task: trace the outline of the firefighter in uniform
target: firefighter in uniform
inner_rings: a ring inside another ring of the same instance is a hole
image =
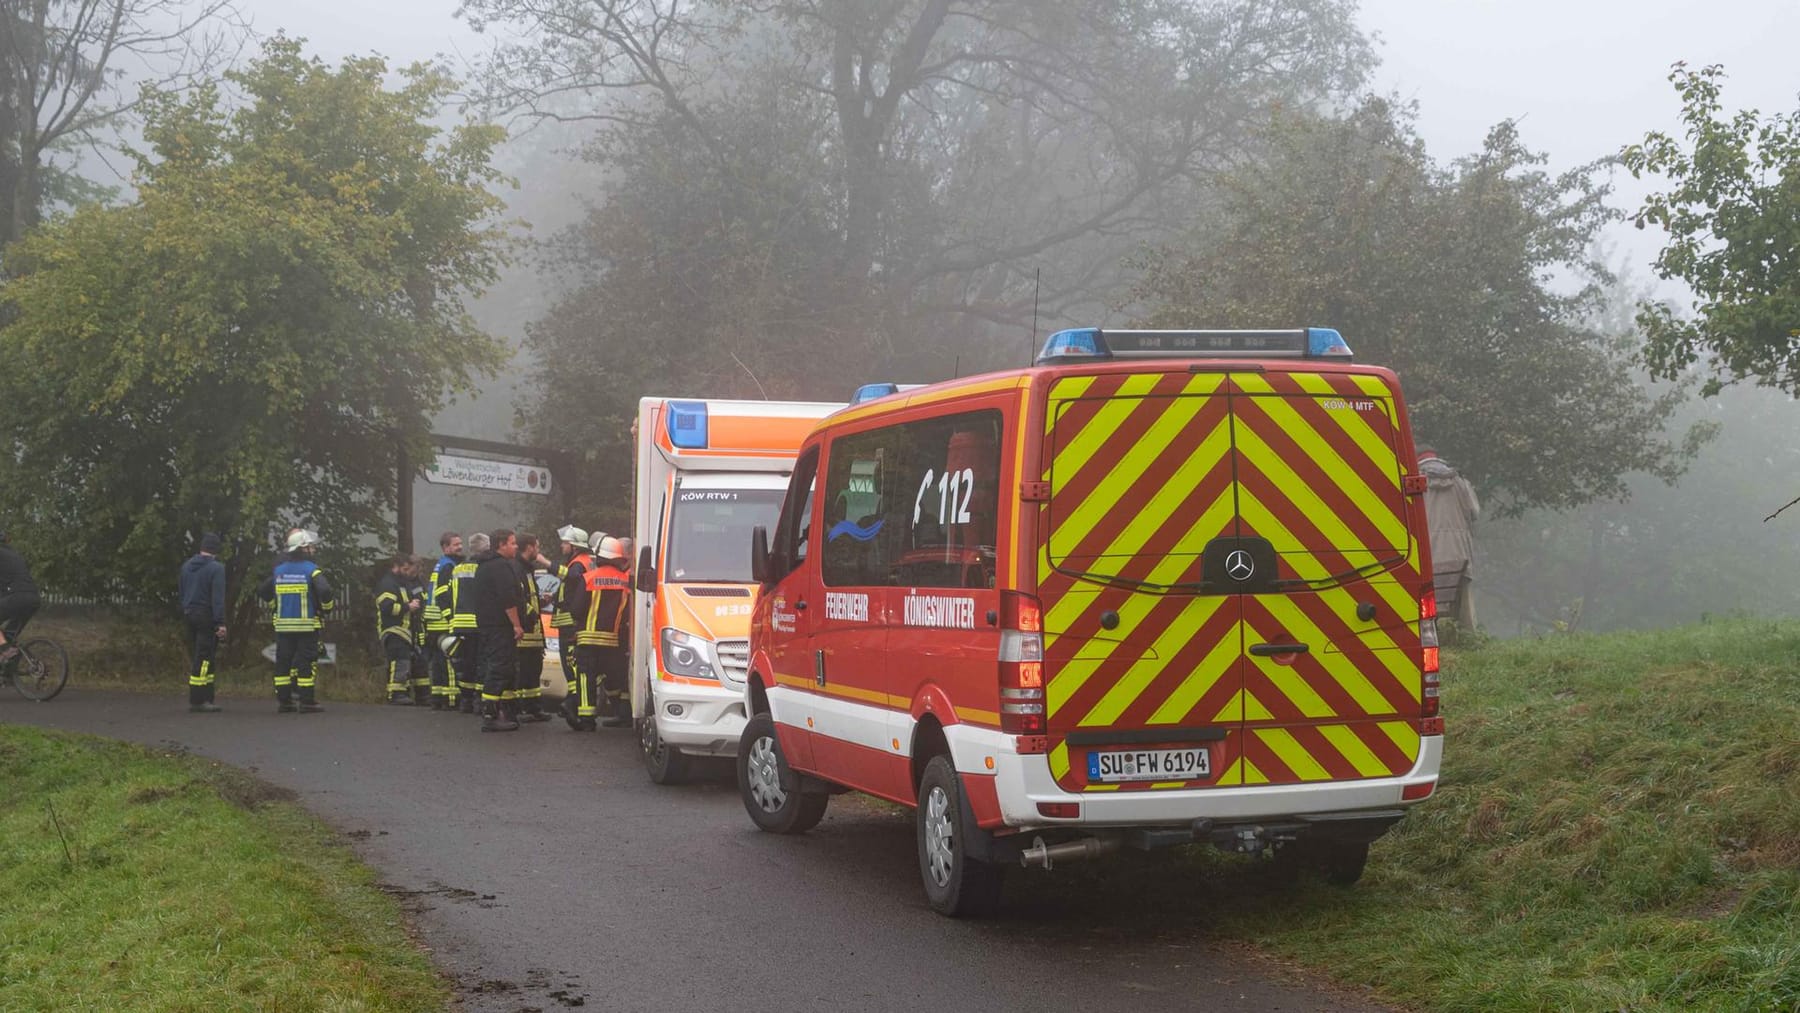
[[[481,683],[478,671],[480,646],[477,617],[474,610],[473,583],[478,564],[476,558],[489,552],[490,540],[488,534],[477,532],[466,537],[466,555],[452,567],[450,585],[450,608],[453,643],[448,653],[450,665],[455,682],[457,709],[464,713],[475,713],[481,689]]]
[[[426,609],[429,596],[427,573],[431,564],[430,559],[415,556],[410,558],[411,566],[407,574],[406,589],[408,598],[419,603],[418,608],[409,611],[408,623],[412,642],[411,678],[409,686],[414,706],[425,706],[431,702],[431,682],[429,644],[430,639],[425,628]]]
[[[592,563],[587,544],[589,536],[585,530],[573,525],[564,525],[558,532],[561,561],[556,570],[560,583],[555,596],[552,623],[557,632],[559,658],[566,685],[564,701],[565,718],[573,724],[575,717],[574,708],[578,693],[575,656],[577,617],[570,607],[569,598],[574,585],[583,585],[586,570]]]
[[[452,645],[453,589],[452,578],[454,567],[462,561],[463,537],[456,532],[444,532],[440,538],[441,555],[432,572],[428,601],[424,611],[424,622],[429,662],[431,705],[433,710],[454,709],[456,697],[446,645]]]
[[[542,678],[546,643],[541,616],[541,598],[535,580],[536,573],[548,569],[547,561],[541,556],[539,539],[533,534],[520,534],[518,538],[519,549],[515,561],[520,577],[526,612],[520,616],[525,632],[519,643],[512,714],[519,721],[529,723],[547,721],[551,718],[542,709]]]
[[[400,706],[410,706],[414,703],[411,694],[412,664],[415,645],[413,618],[423,605],[410,591],[413,564],[411,558],[403,555],[393,558],[389,571],[378,582],[375,602],[377,617],[377,629],[386,662],[388,704]]]
[[[590,729],[597,710],[593,705],[591,687],[597,682],[603,694],[605,718],[599,723],[606,727],[626,727],[632,724],[628,691],[631,603],[630,585],[623,556],[624,549],[617,538],[598,536],[594,541],[595,566],[585,576],[588,599],[582,630],[578,635],[578,646],[588,648],[588,655],[577,660],[585,686],[579,714]]]
[[[296,528],[287,535],[285,556],[274,566],[272,574],[259,589],[259,599],[273,603],[273,622],[277,639],[274,678],[279,712],[315,713],[323,710],[316,700],[317,663],[323,614],[334,606],[336,594],[312,557],[319,540],[314,533]]]
[[[510,529],[497,529],[488,540],[492,547],[480,553],[473,580],[467,590],[477,620],[482,732],[515,731],[521,726],[513,717],[519,644],[525,635],[526,601],[516,562],[518,539]]]

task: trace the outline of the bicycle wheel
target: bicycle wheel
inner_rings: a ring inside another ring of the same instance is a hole
[[[28,699],[41,702],[54,698],[66,685],[69,674],[68,657],[63,647],[54,640],[42,639],[23,644],[21,657],[17,659],[13,674],[13,684],[20,694]]]

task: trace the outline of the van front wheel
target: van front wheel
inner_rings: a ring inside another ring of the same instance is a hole
[[[772,717],[766,711],[751,718],[742,734],[737,757],[737,778],[743,803],[750,818],[762,830],[783,834],[805,833],[821,822],[829,801],[829,794],[802,792],[799,778],[786,763]]]
[[[918,857],[926,895],[932,910],[954,917],[989,915],[997,911],[1003,878],[1003,867],[969,857],[967,846],[972,827],[967,825],[960,780],[949,757],[940,755],[929,760],[920,784],[916,814]]]
[[[640,741],[645,768],[654,784],[671,785],[678,784],[686,778],[689,766],[689,757],[677,748],[660,739],[653,715],[640,719]]]

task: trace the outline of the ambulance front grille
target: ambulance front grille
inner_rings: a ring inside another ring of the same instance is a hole
[[[717,646],[719,664],[727,680],[741,684],[746,680],[750,653],[748,640],[742,639],[718,641]]]

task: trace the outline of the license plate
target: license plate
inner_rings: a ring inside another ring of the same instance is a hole
[[[1087,756],[1089,782],[1159,781],[1186,781],[1210,777],[1209,749],[1202,747],[1186,748],[1090,752]]]

